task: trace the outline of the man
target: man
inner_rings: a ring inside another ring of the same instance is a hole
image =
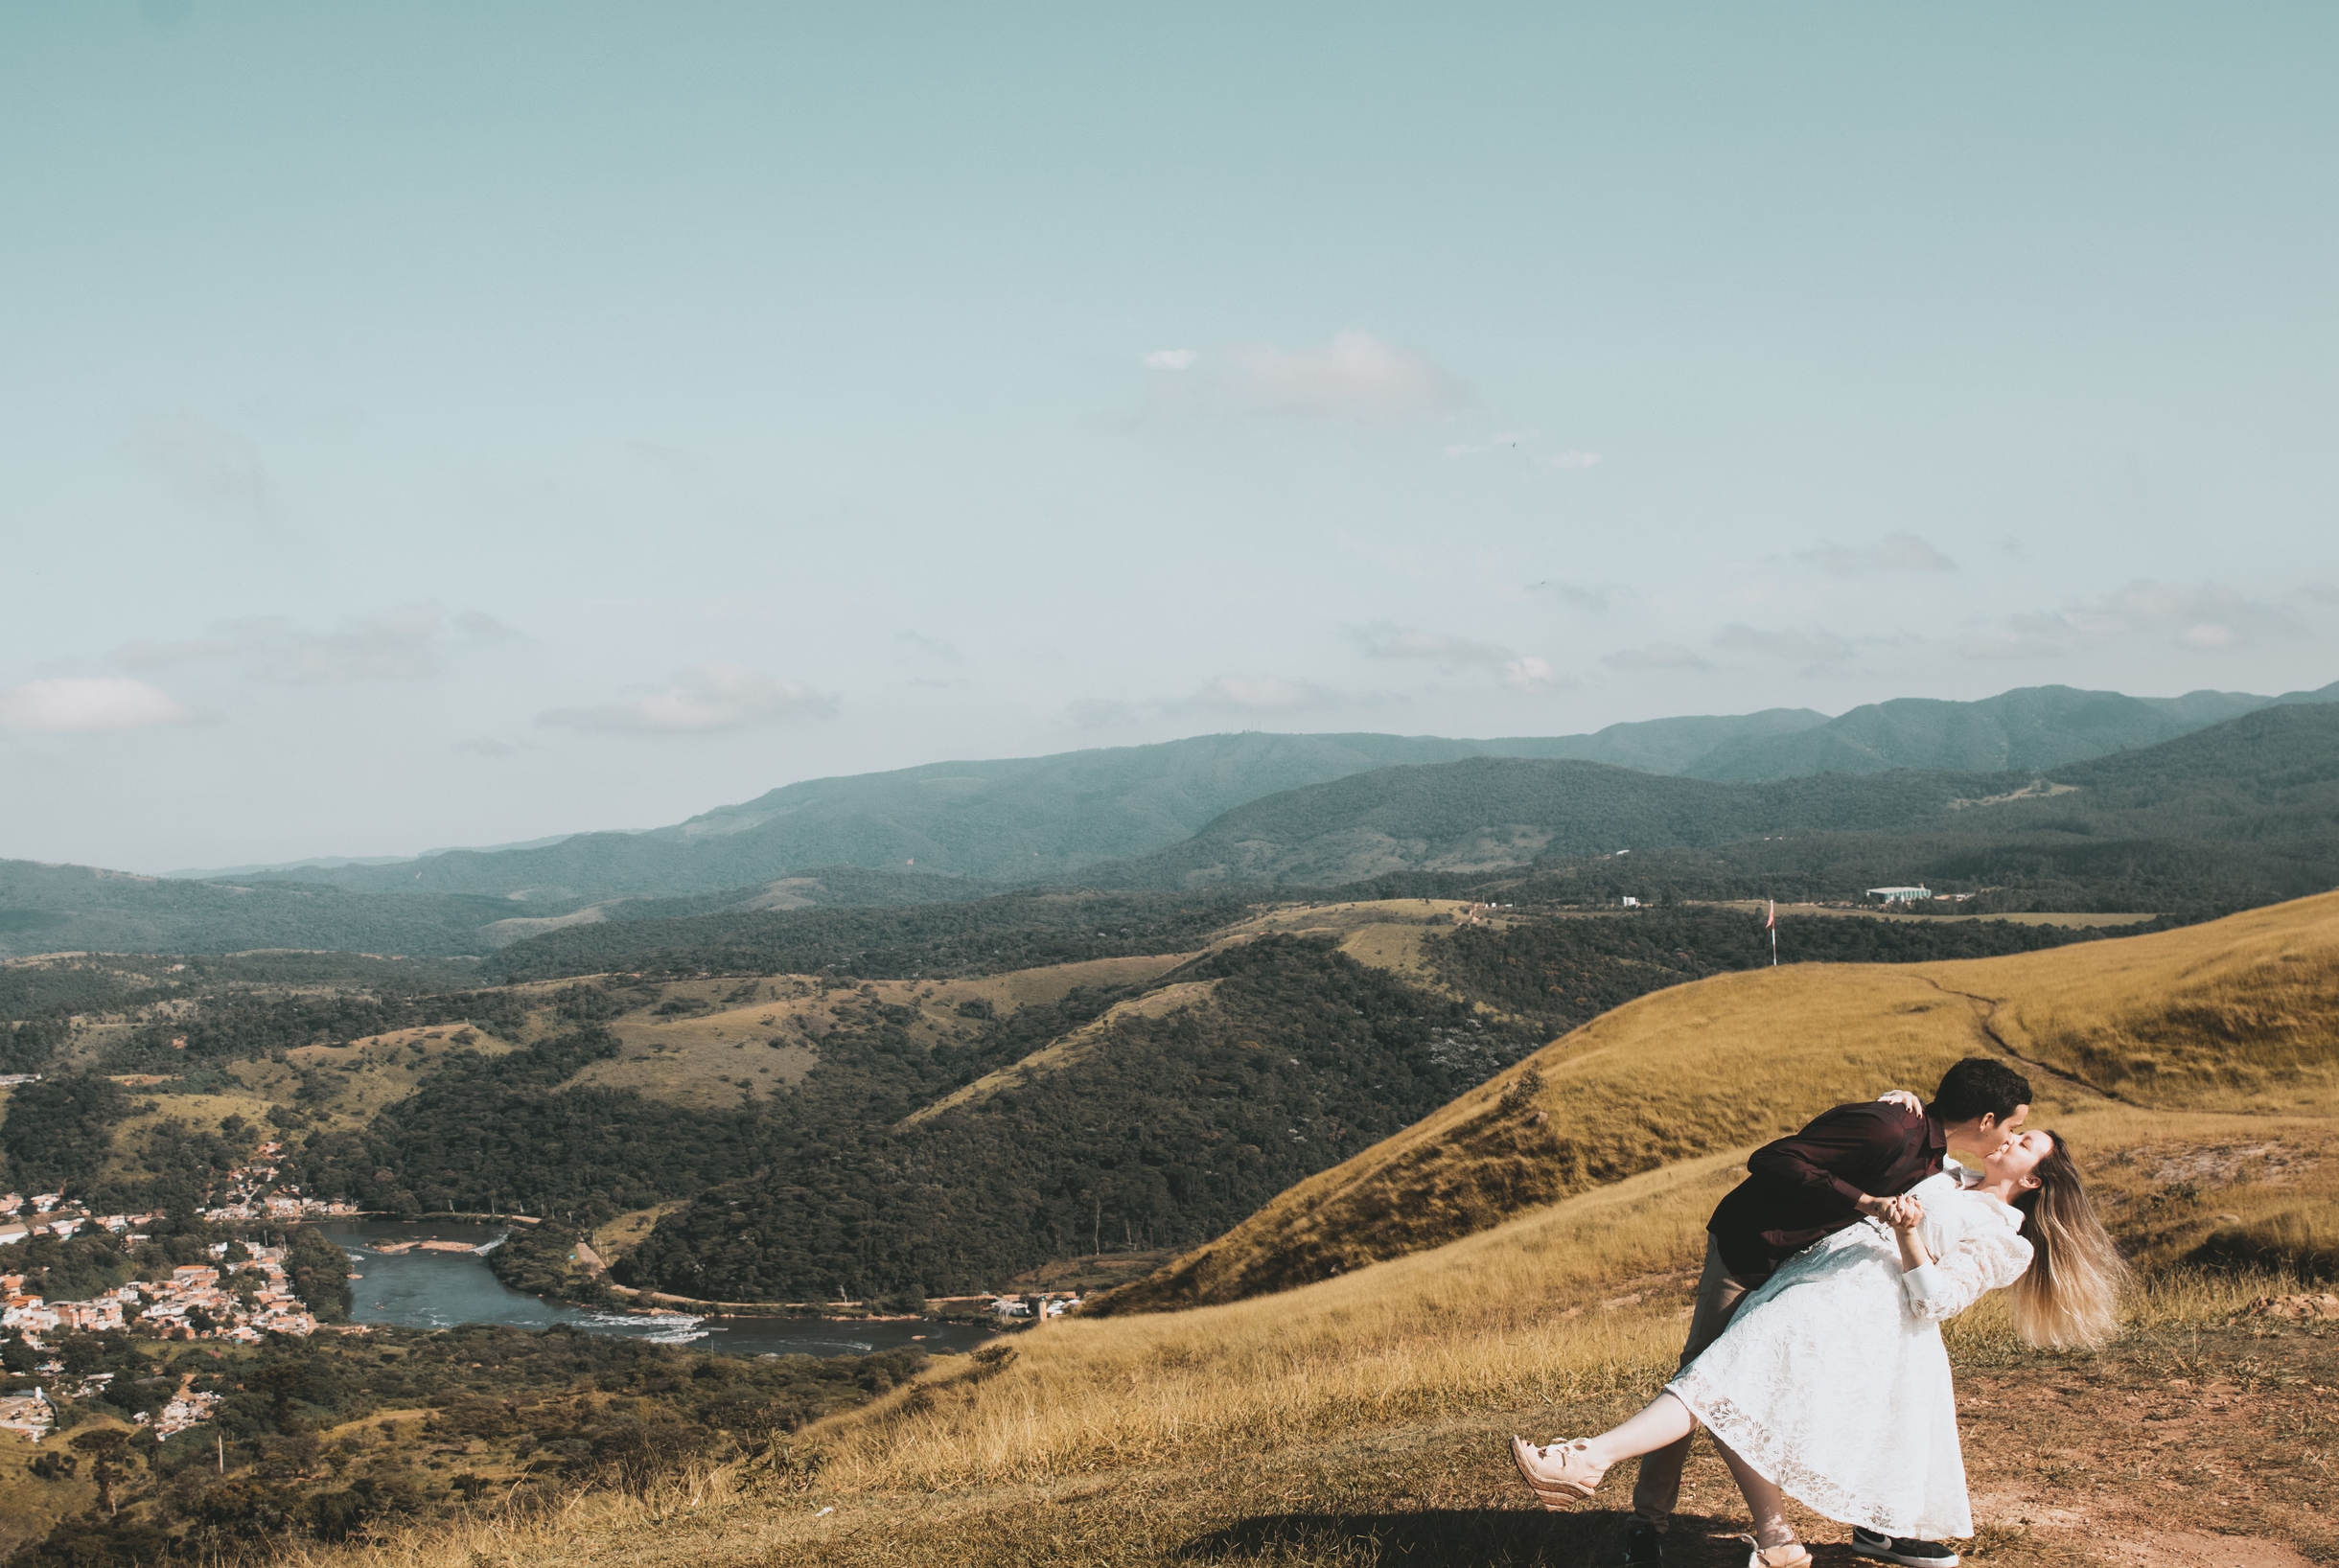
[[[2025,1077],[1994,1058],[1966,1058],[1947,1071],[1931,1105],[1919,1109],[1912,1095],[1900,1092],[1874,1102],[1838,1106],[1817,1118],[1793,1137],[1765,1145],[1748,1158],[1748,1178],[1724,1198],[1709,1221],[1706,1256],[1681,1361],[1684,1367],[1721,1335],[1744,1296],[1766,1280],[1786,1257],[1865,1216],[1887,1217],[1898,1196],[1943,1168],[1948,1154],[1986,1155],[2021,1129],[2030,1110],[2031,1087]],[[1633,1495],[1634,1514],[1619,1562],[1635,1568],[1663,1562],[1663,1533],[1678,1499],[1690,1439],[1643,1457]],[[1955,1568],[1959,1556],[1944,1544],[1878,1536],[1855,1528],[1853,1548],[1863,1556],[1927,1568]]]

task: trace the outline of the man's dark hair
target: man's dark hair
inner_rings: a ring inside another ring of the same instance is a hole
[[[1989,1114],[2003,1121],[2018,1106],[2032,1103],[2032,1087],[2026,1078],[1994,1058],[1973,1057],[1959,1060],[1946,1072],[1929,1110],[1944,1123],[1956,1124]]]

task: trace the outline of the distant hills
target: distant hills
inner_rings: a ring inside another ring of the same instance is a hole
[[[2121,750],[2145,748],[2281,702],[2339,701],[2339,682],[2321,691],[2270,699],[2246,694],[2200,691],[2177,698],[2151,699],[2053,686],[2018,689],[1974,703],[1906,699],[1862,706],[1818,726],[1785,734],[1732,736],[1679,771],[1705,779],[1754,782],[1832,772],[1864,773],[1905,769],[1988,772],[2047,769]]]
[[[2339,701],[2339,684],[2276,698],[2205,691],[2165,700],[2039,686],[1966,703],[1904,699],[1830,718],[1801,708],[1628,723],[1585,735],[1497,739],[1251,733],[804,781],[647,833],[602,833],[383,863],[320,861],[198,878],[153,879],[90,868],[0,862],[0,955],[76,950],[212,952],[294,947],[436,956],[479,954],[572,926],[775,911],[967,901],[1011,887],[1065,884],[1167,889],[1236,882],[1323,887],[1388,875],[1488,873],[1625,850],[1715,851],[1787,835],[1928,835],[1934,875],[2017,881],[1995,846],[1980,862],[1958,863],[1954,848],[2006,838],[2002,822],[2050,835],[2067,883],[2073,834],[2102,836],[2097,795],[2055,809],[1955,817],[1952,801],[2020,791],[2034,775],[2105,758],[2152,758],[2174,740]],[[2290,818],[2271,825],[2246,776],[2218,784],[2230,820],[2172,830],[2166,815],[2124,819],[2120,831],[2208,842],[2295,837]],[[1825,885],[1911,858],[1896,849],[1833,865]],[[2229,877],[2222,892],[2198,877],[2200,905],[2230,908],[2260,895]],[[1782,868],[1741,848],[1726,855],[1739,873]],[[2244,882],[2287,885],[2321,863],[2312,857],[2280,876]]]
[[[1497,758],[1381,771],[1269,797],[1232,811],[1185,842],[1091,874],[1102,886],[1167,888],[1236,883],[1329,887],[1411,872],[1483,874],[1610,854],[1794,842],[1746,856],[1741,863],[1779,868],[1782,858],[1862,836],[1894,836],[1906,879],[1933,864],[1933,875],[1980,877],[1980,858],[2005,842],[2073,843],[2093,854],[2166,855],[2174,845],[2233,844],[2211,855],[2247,861],[2277,846],[2293,876],[2268,896],[2318,891],[2339,879],[2339,704],[2277,704],[2160,745],[2043,771],[1986,773],[1903,770],[1884,774],[1832,774],[1755,784],[1649,776],[1593,764]]]
[[[1666,772],[1725,742],[1775,738],[1826,721],[1809,710],[1778,710],[1729,718],[1690,717],[1615,726],[1593,735],[1477,741],[1369,734],[1301,735],[1244,733],[1007,760],[938,763],[894,772],[804,781],[647,833],[584,833],[543,847],[445,853],[386,864],[307,865],[262,874],[362,891],[486,895],[533,903],[715,893],[819,866],[856,865],[999,881],[1038,882],[1177,842],[1235,806],[1288,790],[1386,767],[1483,756],[1578,757]]]
[[[2161,700],[2055,686],[2020,689],[1976,703],[1902,700],[1855,709],[1833,720],[1807,709],[1776,708],[1739,717],[1692,716],[1616,725],[1586,735],[1471,740],[1371,734],[1298,735],[1244,733],[1017,759],[938,763],[892,772],[803,781],[646,833],[588,833],[546,843],[492,850],[454,850],[391,863],[312,864],[240,875],[237,880],[289,880],[366,892],[491,896],[543,907],[516,912],[555,915],[600,899],[713,895],[827,866],[879,867],[1006,883],[1041,883],[1177,844],[1229,812],[1271,796],[1394,767],[1496,758],[1601,763],[1647,773],[1741,783],[1911,769],[1984,772],[2044,768],[2156,744],[2277,703],[2339,701],[2339,684],[2281,698],[2205,691]]]
[[[434,893],[389,895],[290,881],[191,882],[77,866],[0,860],[0,957],[69,952],[209,954],[277,950],[317,950],[432,957],[476,956],[546,931],[605,920],[614,908],[630,919],[669,920],[723,911],[879,908],[946,899],[977,898],[996,889],[984,884],[836,866],[714,897],[632,900],[614,906],[584,904],[552,916],[518,912],[532,907],[480,895]]]

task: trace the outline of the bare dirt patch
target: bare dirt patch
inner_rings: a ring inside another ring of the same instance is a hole
[[[2278,1141],[2264,1141],[2242,1144],[2207,1144],[2154,1150],[2151,1176],[2163,1185],[2188,1183],[2203,1186],[2228,1186],[2249,1181],[2276,1185],[2292,1181],[2320,1164],[2319,1155]]]

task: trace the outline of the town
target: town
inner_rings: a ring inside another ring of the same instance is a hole
[[[179,1263],[146,1280],[135,1280],[78,1300],[47,1300],[24,1272],[0,1273],[0,1326],[8,1336],[10,1386],[0,1392],[0,1427],[39,1441],[58,1427],[58,1401],[97,1396],[113,1374],[101,1372],[71,1381],[58,1348],[69,1335],[121,1333],[146,1338],[260,1345],[275,1334],[303,1337],[315,1333],[317,1323],[286,1276],[287,1248],[230,1236],[208,1244],[209,1262]],[[100,1214],[62,1192],[0,1194],[0,1247],[44,1238],[61,1241],[102,1234],[119,1237],[127,1258],[135,1268],[160,1212]],[[249,1163],[226,1173],[222,1202],[199,1211],[212,1224],[232,1227],[256,1221],[283,1223],[355,1213],[354,1206],[307,1198],[294,1188],[273,1189],[281,1145],[264,1142]],[[183,1389],[161,1411],[133,1418],[159,1441],[209,1418],[220,1395]]]

